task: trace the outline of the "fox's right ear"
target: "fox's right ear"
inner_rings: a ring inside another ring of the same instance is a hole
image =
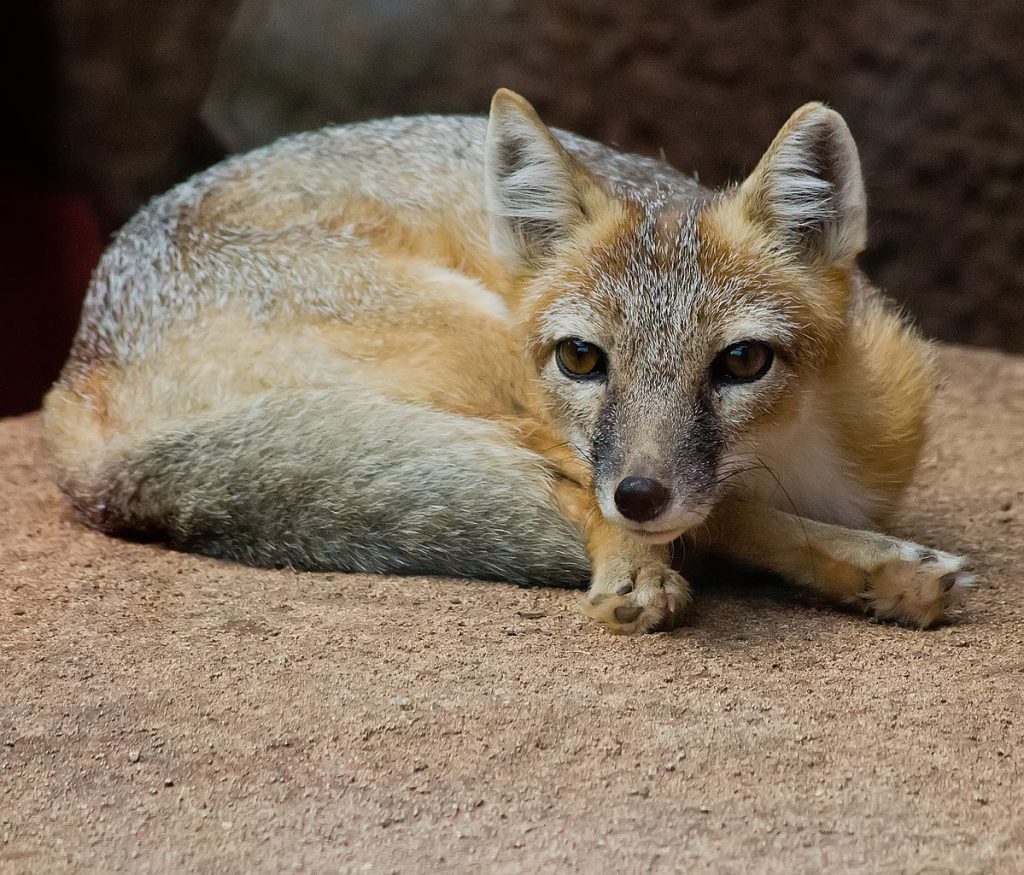
[[[562,146],[526,100],[510,90],[500,89],[495,93],[491,105],[485,148],[485,181],[487,206],[491,216],[491,243],[494,253],[516,271],[528,270],[550,253],[609,199],[599,184]]]

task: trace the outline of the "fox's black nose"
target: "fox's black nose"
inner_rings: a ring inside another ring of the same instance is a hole
[[[664,509],[670,499],[670,490],[658,481],[650,478],[629,476],[623,479],[618,485],[614,494],[615,505],[621,514],[628,519],[635,522],[645,522],[656,518]]]

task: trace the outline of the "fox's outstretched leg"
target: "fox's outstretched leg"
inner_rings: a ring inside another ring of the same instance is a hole
[[[583,612],[615,634],[631,634],[672,628],[676,626],[692,599],[689,585],[669,564],[671,557],[671,546],[645,544],[605,519],[593,494],[589,465],[579,459],[562,437],[548,425],[535,420],[524,419],[507,423],[522,444],[544,456],[557,478],[552,486],[556,500],[565,517],[574,523],[582,533],[591,561],[591,583],[586,597],[581,603]]]
[[[717,508],[704,528],[691,534],[696,545],[773,573],[814,590],[838,602],[852,605],[876,616],[923,628],[942,620],[947,607],[957,602],[974,579],[963,571],[964,559],[876,532],[850,529],[801,518],[753,501],[732,498]]]
[[[586,533],[587,546],[592,562],[592,580],[587,595],[581,602],[581,608],[586,615],[602,623],[610,631],[617,634],[629,634],[672,629],[678,624],[692,600],[690,586],[681,575],[670,567],[672,546],[645,544],[602,519]]]

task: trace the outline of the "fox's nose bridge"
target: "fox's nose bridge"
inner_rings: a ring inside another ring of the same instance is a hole
[[[671,490],[659,480],[643,476],[627,476],[620,481],[614,492],[614,499],[616,507],[623,516],[634,522],[647,522],[659,516],[668,504],[671,497]]]

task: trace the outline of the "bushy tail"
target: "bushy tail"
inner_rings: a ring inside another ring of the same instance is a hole
[[[112,451],[86,476],[66,475],[63,487],[78,515],[91,526],[111,533],[164,539],[176,548],[261,566],[382,573],[451,575],[574,586],[587,580],[588,564],[579,535],[557,510],[538,457],[514,444],[494,424],[368,395],[340,395],[335,390],[273,391],[232,412],[193,418],[128,447]]]

